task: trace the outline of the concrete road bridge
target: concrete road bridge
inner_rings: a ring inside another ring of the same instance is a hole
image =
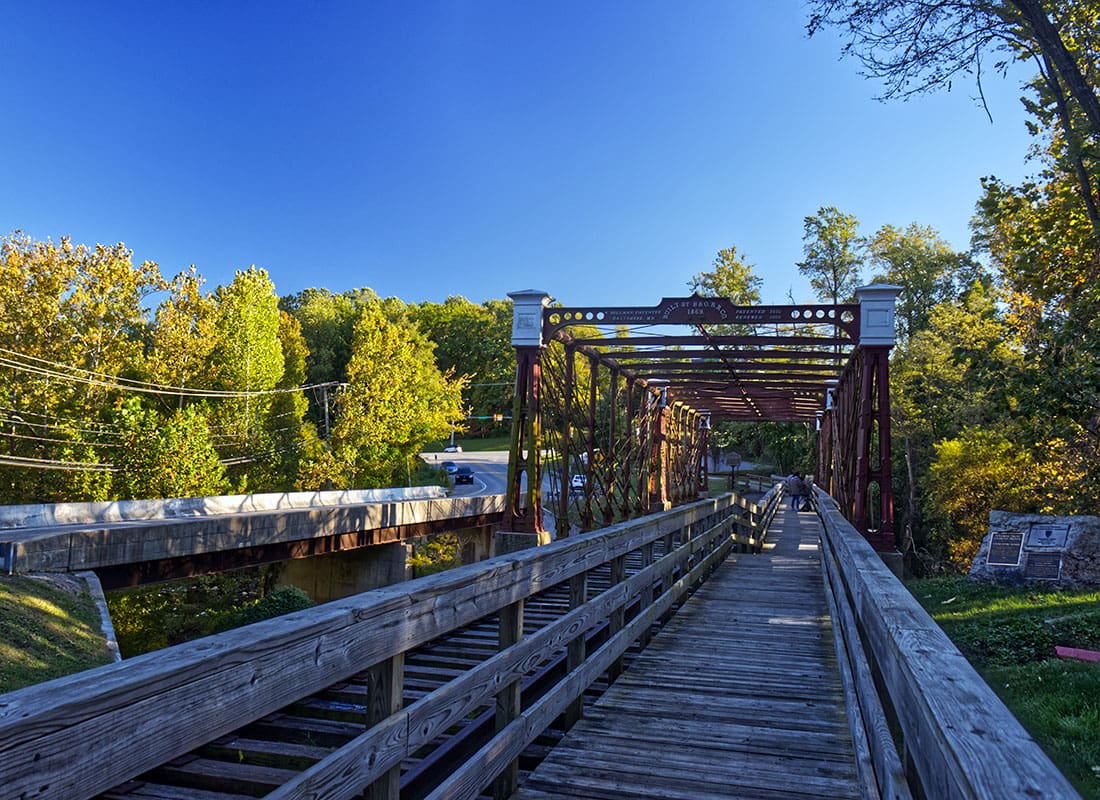
[[[654,308],[560,308],[541,292],[516,292],[517,398],[505,493],[478,501],[501,504],[493,556],[446,572],[353,594],[316,607],[0,696],[0,798],[239,800],[246,798],[824,798],[1073,798],[1073,789],[893,574],[888,373],[896,287],[867,287],[853,306],[737,307],[715,297],[667,299]],[[799,420],[818,428],[818,471],[812,511],[795,512],[784,503],[782,483],[753,498],[708,491],[705,457],[709,427],[718,419]],[[125,536],[163,520],[130,521]]]

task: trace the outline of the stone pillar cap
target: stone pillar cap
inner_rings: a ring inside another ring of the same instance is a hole
[[[539,347],[543,346],[542,335],[542,310],[554,299],[543,290],[527,289],[507,293],[513,301],[514,312],[513,316],[512,343],[513,347]]]
[[[895,342],[895,313],[896,299],[903,287],[891,284],[872,284],[855,289],[856,299],[860,306],[860,345],[893,346]]]

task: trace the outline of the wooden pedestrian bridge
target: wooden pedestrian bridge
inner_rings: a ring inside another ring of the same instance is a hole
[[[198,800],[384,798],[901,798],[1071,798],[1077,794],[824,492],[818,491],[815,512],[792,512],[776,487],[755,504],[729,493],[323,605],[0,696],[0,799]]]

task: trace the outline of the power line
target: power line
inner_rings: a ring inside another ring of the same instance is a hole
[[[75,471],[118,472],[118,468],[112,464],[64,461],[32,458],[0,454],[0,465],[17,466],[39,469],[51,469]]]
[[[236,391],[175,387],[100,373],[23,354],[1,347],[0,353],[9,357],[0,356],[0,365],[48,378],[106,388],[177,397],[234,398],[241,399],[266,396],[301,393],[320,387],[329,387],[339,385],[334,381],[288,388],[251,391]]]

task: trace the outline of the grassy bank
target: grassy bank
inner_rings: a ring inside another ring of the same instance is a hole
[[[1100,800],[1100,664],[1058,659],[1053,648],[1057,645],[1100,651],[1100,592],[1094,590],[1058,592],[995,587],[969,583],[965,576],[910,581],[906,585],[1077,789],[1087,800]]]
[[[17,576],[0,578],[0,693],[6,692],[111,662],[112,658],[100,629],[100,619],[93,600],[79,582],[63,580],[46,581]]]

